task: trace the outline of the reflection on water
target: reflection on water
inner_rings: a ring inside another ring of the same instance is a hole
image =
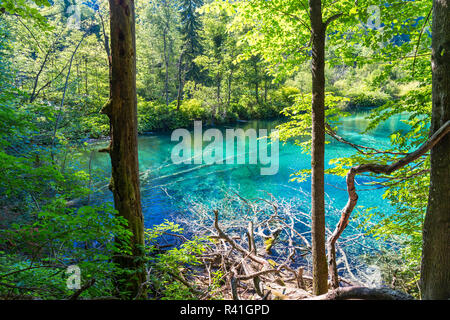
[[[208,203],[222,198],[224,190],[234,189],[243,196],[249,198],[271,194],[278,198],[307,197],[300,190],[307,194],[310,192],[310,180],[301,183],[289,181],[291,174],[299,170],[310,168],[310,156],[301,152],[300,148],[290,143],[280,143],[279,150],[279,172],[274,175],[260,175],[260,164],[253,165],[247,164],[240,165],[234,164],[209,165],[201,164],[173,164],[170,157],[172,149],[178,142],[172,142],[169,134],[156,134],[139,137],[139,152],[141,179],[142,203],[147,227],[161,222],[172,214],[185,210],[186,205],[185,201],[189,198],[195,198]],[[356,143],[372,146],[380,149],[390,147],[390,134],[395,131],[408,128],[400,120],[406,119],[408,115],[398,115],[393,117],[381,124],[374,130],[366,134],[360,134],[369,122],[364,118],[369,113],[359,113],[342,119],[337,132],[342,136]],[[336,208],[341,208],[346,204],[345,179],[335,176],[327,175],[325,180],[328,204]],[[366,207],[379,207],[385,212],[389,213],[393,210],[382,198],[383,189],[360,192],[359,205]],[[330,159],[351,155],[354,151],[351,147],[335,141],[331,141],[326,146],[326,164]],[[273,129],[280,122],[272,121],[238,122],[233,128]],[[92,167],[104,169],[105,177],[110,176],[110,162],[108,154],[94,153]],[[103,189],[103,193],[98,193],[95,198],[97,202],[112,201],[112,195],[107,189]],[[334,209],[326,215],[330,225],[334,225],[338,217]],[[218,128],[223,132],[231,126]],[[359,182],[364,181],[358,177]]]

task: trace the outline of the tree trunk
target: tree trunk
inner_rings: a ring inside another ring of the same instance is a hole
[[[181,103],[181,101],[183,93],[184,80],[185,76],[185,72],[183,69],[183,60],[185,52],[185,50],[183,49],[180,54],[177,67],[178,67],[178,81],[177,100],[177,111],[179,111]]]
[[[233,71],[232,69],[228,77],[227,86],[227,105],[228,109],[230,107],[231,99],[231,92],[233,76]]]
[[[325,76],[324,72],[325,58],[325,25],[322,20],[321,4],[321,0],[309,0],[310,19],[311,23],[312,51],[312,63],[311,67],[312,77],[312,130],[311,153],[311,167],[312,171],[311,182],[312,245],[313,271],[313,293],[317,295],[326,293],[328,289],[327,286],[328,274],[325,249],[325,214],[324,191],[324,162],[325,140],[325,109],[324,105],[325,95]]]
[[[112,166],[112,188],[115,206],[119,213],[128,223],[128,227],[132,234],[129,244],[131,248],[131,256],[122,255],[116,261],[121,267],[133,270],[133,274],[127,274],[117,283],[120,291],[126,290],[135,296],[144,280],[143,264],[144,228],[140,196],[139,170],[138,163],[137,117],[135,35],[135,12],[133,0],[110,0],[110,7],[111,17],[110,21],[111,35],[112,74],[111,85],[111,102],[104,112],[110,117],[111,137],[110,153]],[[120,246],[124,239],[117,239]]]
[[[421,272],[421,293],[423,299],[450,299],[450,256],[449,252],[450,236],[450,144],[450,136],[448,135],[431,150],[431,166],[429,196],[423,231],[423,246]],[[450,119],[450,0],[433,0],[432,49],[431,61],[432,65],[432,116],[430,134],[431,135]]]
[[[211,116],[211,125],[214,125],[215,120],[218,118],[218,114],[220,118],[220,111],[221,97],[220,92],[221,94],[221,84],[222,78],[220,74],[218,74],[216,80],[217,81],[216,88],[216,93],[217,105],[214,107],[213,108]]]
[[[258,59],[259,58],[255,57],[253,59],[254,64],[255,78],[254,82],[255,86],[255,94],[256,104],[259,104],[259,80],[258,63]]]
[[[165,73],[164,92],[166,105],[170,104],[169,103],[169,65],[167,49],[167,38],[168,28],[165,28],[163,32],[163,39],[164,59]]]
[[[268,87],[268,79],[266,75],[264,78],[264,103],[267,103],[267,99]]]
[[[89,58],[85,57],[85,93],[87,97],[89,95],[88,86],[88,59]]]
[[[107,56],[108,65],[108,69],[110,88],[110,99],[111,97],[111,88],[112,68],[112,60],[109,42],[109,39],[106,33],[105,26],[103,18],[103,16],[100,11],[99,9],[98,12],[100,18],[104,40],[103,43],[105,51]]]

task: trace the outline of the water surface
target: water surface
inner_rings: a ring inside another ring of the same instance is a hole
[[[288,199],[293,197],[302,198],[309,204],[310,180],[302,182],[289,181],[295,171],[310,168],[310,155],[301,152],[300,148],[289,142],[284,144],[280,142],[279,151],[279,169],[276,175],[260,175],[260,165],[243,164],[237,165],[173,164],[170,157],[172,149],[178,142],[171,141],[169,133],[159,133],[139,137],[139,154],[141,181],[142,203],[146,226],[149,227],[170,218],[171,215],[186,209],[186,200],[192,198],[198,199],[203,202],[208,202],[222,198],[225,190],[234,189],[246,198],[265,196],[269,193],[278,198]],[[341,119],[338,129],[340,135],[353,142],[382,149],[390,147],[390,134],[397,130],[406,130],[407,126],[400,121],[407,118],[406,114],[393,116],[368,133],[362,134],[368,122],[365,118],[369,112],[360,112]],[[346,186],[344,178],[332,175],[326,175],[325,180],[328,206],[339,209],[343,207],[347,200]],[[393,212],[393,208],[382,199],[383,189],[360,192],[358,205],[366,207],[378,207],[385,212]],[[330,159],[347,156],[354,153],[353,148],[329,138],[330,143],[326,145],[326,168]],[[271,129],[280,123],[276,121],[251,121],[247,122],[238,122],[235,126],[219,127],[223,133],[226,128],[259,129]],[[102,153],[93,153],[92,167],[104,170],[105,177],[110,175],[110,164],[109,155]],[[112,194],[104,187],[102,192],[98,192],[95,197],[97,202],[112,201]],[[336,223],[337,213],[328,209],[327,217],[330,224]],[[357,177],[357,183],[361,183],[369,178]]]

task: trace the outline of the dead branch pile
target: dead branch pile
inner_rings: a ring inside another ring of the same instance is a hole
[[[212,209],[196,201],[192,203],[189,215],[179,217],[177,222],[188,227],[188,231],[198,236],[208,236],[212,241],[211,247],[200,257],[204,269],[201,276],[196,277],[197,283],[212,295],[217,295],[227,299],[303,299],[311,296],[311,278],[306,271],[310,269],[310,216],[298,209],[298,203],[276,200],[270,195],[269,199],[257,198],[249,200],[235,192],[226,196],[226,201],[213,205],[217,209]],[[338,247],[341,255],[340,263],[352,280],[341,277],[341,284],[345,286],[361,284],[350,267],[343,245]],[[342,238],[343,243],[357,239],[354,234],[349,238]],[[221,285],[217,286],[218,281]]]

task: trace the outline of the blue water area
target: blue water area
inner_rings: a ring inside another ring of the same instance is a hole
[[[306,207],[302,210],[308,212],[310,187],[310,179],[303,182],[290,181],[294,172],[310,168],[311,159],[309,154],[303,153],[299,147],[290,142],[279,144],[279,171],[273,175],[260,175],[262,164],[245,164],[174,164],[171,159],[172,148],[180,142],[171,140],[171,133],[157,133],[139,137],[139,159],[140,163],[142,203],[146,226],[150,227],[161,222],[186,209],[188,198],[205,203],[216,201],[224,197],[226,190],[235,190],[245,198],[264,197],[270,194],[279,199],[299,198],[304,200]],[[409,118],[407,114],[395,115],[378,126],[375,130],[362,134],[369,122],[366,118],[368,111],[356,113],[341,119],[338,128],[338,134],[352,142],[381,149],[390,147],[390,135],[396,131],[409,129],[401,120]],[[345,205],[347,198],[345,178],[327,174],[325,178],[327,198],[327,220],[329,225],[333,227],[339,216],[336,210],[330,208],[340,209]],[[382,197],[384,190],[371,188],[371,191],[360,191],[358,206],[377,207],[385,213],[390,213],[394,210]],[[329,160],[338,157],[346,157],[356,152],[353,148],[330,138],[326,148],[326,166],[330,168]],[[273,129],[280,121],[250,121],[237,123],[233,126],[217,127],[225,134],[226,128],[259,129]],[[110,160],[108,155],[103,153],[94,153],[91,166],[103,170],[105,177],[110,177]],[[103,192],[97,192],[95,202],[112,201],[112,195],[107,188],[103,188]],[[357,177],[357,185],[368,181],[368,177]],[[203,147],[207,146],[209,142],[204,142]]]

